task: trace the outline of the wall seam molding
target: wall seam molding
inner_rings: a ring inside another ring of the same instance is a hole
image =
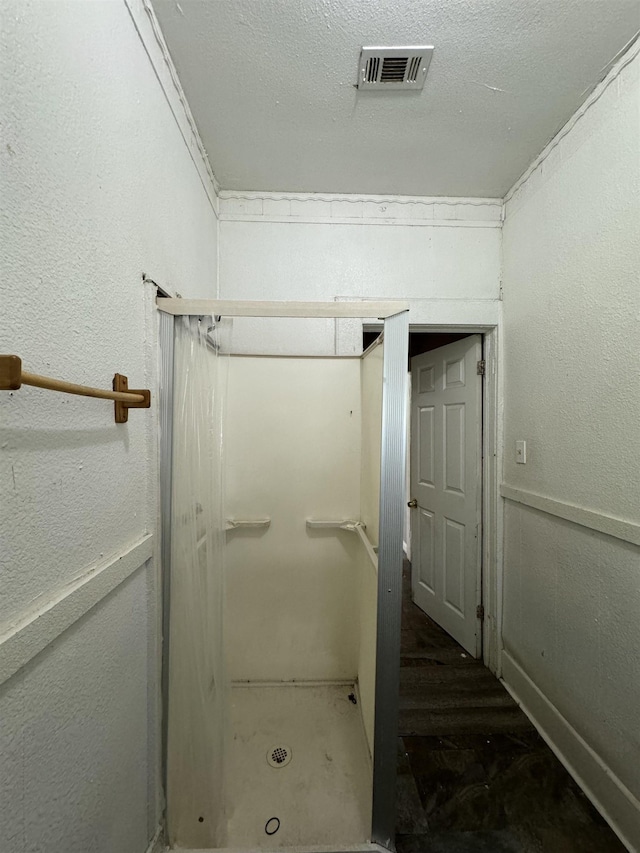
[[[291,201],[322,201],[326,202],[343,201],[354,203],[361,202],[411,204],[447,204],[451,205],[466,204],[477,206],[491,205],[500,207],[503,198],[493,197],[433,196],[407,196],[388,194],[381,195],[375,194],[342,193],[263,191],[250,191],[220,190],[219,196],[223,200],[229,199],[252,200],[258,199],[278,201],[282,200]]]
[[[499,221],[422,219],[375,218],[371,217],[332,217],[288,216],[237,214],[231,214],[221,213],[219,217],[221,222],[266,222],[296,224],[347,225],[357,225],[421,227],[501,228],[503,224]]]
[[[18,621],[7,626],[0,636],[0,685],[21,669],[31,660],[151,558],[153,554],[153,534],[148,534],[114,558],[110,558],[95,565],[58,592],[51,595],[48,601],[29,612]]]
[[[529,166],[506,193],[503,199],[506,217],[508,210],[507,205],[540,167],[559,144],[573,129],[577,123],[602,96],[610,85],[635,58],[640,52],[640,32],[635,34],[618,55],[617,59],[606,75],[569,119],[551,139]]]
[[[500,494],[506,499],[563,519],[584,527],[607,535],[635,545],[640,546],[640,524],[604,514],[572,504],[554,499],[525,490],[516,488],[503,483],[500,488]]]
[[[640,840],[640,802],[553,704],[509,652],[502,649],[502,683],[530,719],[554,753],[630,851],[638,849],[633,842]]]
[[[453,197],[387,196],[356,194],[288,193],[276,192],[224,191],[220,192],[220,220],[232,221],[303,222],[313,224],[340,224],[441,226],[502,227],[502,199]]]
[[[139,38],[143,46],[197,171],[206,194],[217,218],[219,211],[218,199],[220,188],[202,141],[167,45],[153,9],[149,0],[123,0]]]

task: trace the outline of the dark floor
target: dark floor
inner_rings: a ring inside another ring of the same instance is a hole
[[[536,732],[496,678],[412,603],[410,593],[410,567],[406,564],[403,601],[396,841],[398,853],[622,853],[626,850]]]

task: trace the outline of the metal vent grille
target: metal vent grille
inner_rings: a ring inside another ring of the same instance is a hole
[[[416,82],[418,78],[419,73],[421,64],[421,58],[417,56],[412,58],[409,64],[409,69],[408,69],[406,78],[407,82]]]
[[[358,73],[358,89],[375,89],[379,91],[417,89],[423,88],[433,50],[432,46],[388,47],[365,47],[361,50]]]
[[[395,58],[387,58],[383,59],[382,68],[380,79],[380,83],[399,82],[404,82],[408,61],[408,57],[399,57]]]
[[[379,57],[371,57],[366,63],[365,80],[370,83],[374,83],[377,81],[379,73],[380,59]]]

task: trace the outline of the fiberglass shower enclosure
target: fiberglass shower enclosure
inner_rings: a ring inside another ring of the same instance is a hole
[[[171,846],[194,850],[364,850],[393,845],[406,432],[407,304],[363,301],[343,303],[263,303],[161,299],[161,465],[164,626],[165,773],[168,835]],[[237,345],[231,318],[304,318],[350,324],[357,336],[361,320],[384,318],[384,335],[361,356],[263,355],[256,332]]]

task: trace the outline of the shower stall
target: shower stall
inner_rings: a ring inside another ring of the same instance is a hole
[[[161,481],[164,638],[165,780],[168,840],[172,847],[190,850],[369,850],[393,844],[406,430],[408,312],[404,303],[259,303],[159,298],[161,355]],[[305,318],[301,341],[313,324],[384,318],[384,333],[365,353],[349,356],[277,355],[261,352],[260,340],[285,318]]]

